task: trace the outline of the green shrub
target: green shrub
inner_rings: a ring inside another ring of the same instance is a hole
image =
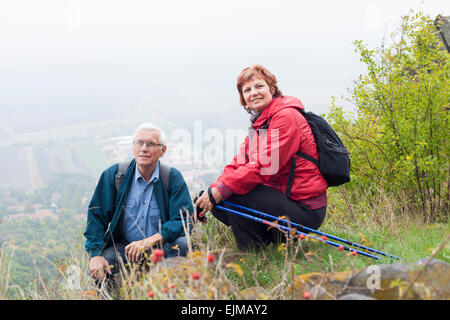
[[[426,220],[436,220],[449,215],[449,132],[448,127],[449,113],[449,54],[438,37],[435,22],[421,13],[411,14],[403,18],[399,31],[392,34],[392,44],[388,45],[384,43],[372,51],[361,41],[354,41],[356,49],[367,69],[355,83],[348,100],[354,105],[354,110],[346,114],[342,107],[338,106],[337,99],[333,98],[328,118],[334,127],[341,135],[352,156],[351,182],[344,187],[351,194],[363,194],[368,198],[383,191],[402,205],[400,209],[418,213]],[[351,203],[359,199],[350,199]]]

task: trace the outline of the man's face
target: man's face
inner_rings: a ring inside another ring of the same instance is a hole
[[[143,129],[138,132],[135,138],[133,146],[133,151],[134,157],[138,166],[142,168],[149,167],[155,165],[159,158],[164,154],[166,150],[166,146],[159,146],[159,132],[154,130],[148,129]],[[148,146],[145,144],[149,142],[153,142],[155,144],[152,146]],[[142,146],[135,142],[137,142],[144,142]]]

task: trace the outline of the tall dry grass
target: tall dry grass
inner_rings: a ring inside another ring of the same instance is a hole
[[[188,233],[189,252],[188,257],[177,262],[177,258],[155,262],[151,261],[151,251],[144,266],[131,265],[115,275],[116,288],[110,288],[106,280],[98,286],[88,273],[88,255],[82,248],[82,239],[75,245],[70,256],[59,262],[48,261],[48,267],[57,269],[57,277],[48,282],[42,274],[42,270],[36,270],[35,286],[21,289],[11,282],[9,260],[4,250],[0,251],[0,299],[12,298],[9,293],[13,289],[19,299],[37,299],[52,300],[65,299],[215,299],[219,300],[242,299],[292,299],[297,298],[288,290],[297,276],[310,272],[331,273],[344,270],[357,270],[376,262],[363,257],[355,257],[312,239],[300,241],[294,239],[291,234],[286,234],[288,241],[270,246],[264,249],[247,252],[241,252],[237,249],[231,229],[210,216],[206,225],[195,224],[192,232]],[[339,236],[383,250],[387,248],[389,253],[399,255],[408,250],[418,256],[427,256],[430,247],[439,245],[440,239],[449,231],[448,222],[443,228],[435,229],[415,220],[417,216],[401,210],[401,204],[393,202],[388,195],[381,193],[377,196],[370,198],[366,195],[359,195],[360,201],[349,201],[351,197],[341,190],[337,188],[330,192],[328,215],[320,230]],[[410,232],[412,225],[421,232]],[[425,236],[429,243],[425,245],[423,240]],[[416,247],[420,241],[423,247]],[[435,232],[435,238],[429,237]],[[446,257],[444,251],[440,257]]]

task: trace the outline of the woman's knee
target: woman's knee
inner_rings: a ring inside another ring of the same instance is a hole
[[[211,214],[221,222],[228,226],[230,226],[230,224],[227,213],[223,211],[219,210],[215,208],[211,211]]]

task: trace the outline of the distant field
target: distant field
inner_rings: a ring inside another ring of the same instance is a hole
[[[101,172],[108,166],[108,161],[100,151],[100,147],[95,145],[92,141],[86,140],[77,140],[72,143],[75,152],[74,155],[74,159],[78,160],[88,171],[89,175],[97,176]]]
[[[58,173],[66,173],[83,174],[97,177],[108,165],[107,159],[101,152],[99,147],[90,139],[80,139],[69,142],[55,142],[30,146],[23,146],[0,148],[0,165],[3,170],[0,170],[0,188],[9,188],[27,190],[32,189],[31,181],[35,181],[35,184],[41,181],[45,185],[53,174]],[[30,171],[34,176],[30,178]]]
[[[1,156],[0,159],[0,167],[2,168],[0,171],[0,188],[20,188],[31,180],[28,174],[27,165],[24,149],[23,146],[19,148],[1,148],[0,151]]]

